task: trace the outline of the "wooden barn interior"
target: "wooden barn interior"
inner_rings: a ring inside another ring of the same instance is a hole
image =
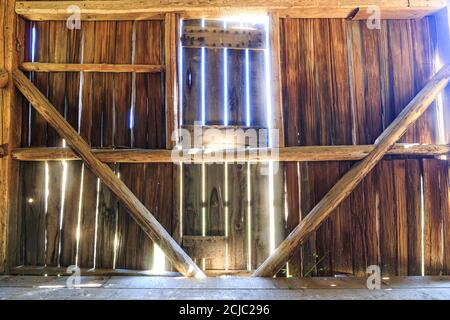
[[[309,298],[352,299],[450,298],[450,56],[450,11],[446,0],[248,0],[164,0],[26,1],[0,0],[0,299],[130,298],[135,299],[298,299]],[[68,290],[72,274],[80,274],[79,290]],[[368,276],[381,280],[379,287],[369,291]],[[224,149],[229,157],[215,162]]]

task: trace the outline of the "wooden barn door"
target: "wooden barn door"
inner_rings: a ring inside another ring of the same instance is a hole
[[[181,187],[183,247],[202,269],[230,273],[255,269],[266,258],[284,236],[284,214],[283,177],[281,169],[268,174],[269,163],[226,163],[205,163],[183,164],[181,171]],[[249,129],[264,129],[268,127],[269,107],[266,82],[266,35],[267,29],[265,23],[248,23],[220,20],[183,20],[181,29],[180,72],[180,126],[194,134],[194,124],[203,131],[214,128],[223,134],[227,130],[237,130],[247,133]],[[229,148],[246,147],[220,138],[210,142],[204,134],[202,149],[207,150],[213,145],[219,148]]]

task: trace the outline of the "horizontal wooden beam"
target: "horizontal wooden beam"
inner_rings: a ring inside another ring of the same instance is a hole
[[[108,1],[16,1],[16,13],[30,20],[65,20],[75,12],[67,10],[72,6],[77,6],[80,10],[80,19],[85,20],[136,20],[153,19],[156,15],[169,12],[175,12],[207,17],[212,15],[225,16],[253,13],[265,13],[269,11],[277,11],[281,17],[312,18],[348,18],[354,15],[356,10],[364,10],[373,5],[378,6],[382,12],[395,13],[396,19],[426,16],[446,6],[447,0],[373,0],[369,2],[365,1],[345,0],[295,0],[281,0],[277,1],[271,0],[201,0],[193,1],[171,0],[136,0]]]
[[[9,75],[7,71],[0,71],[0,89],[5,88],[7,84],[9,79]]]
[[[16,86],[38,112],[58,133],[67,143],[80,157],[83,161],[102,182],[105,186],[109,188],[127,209],[135,221],[142,229],[163,251],[177,270],[185,276],[204,277],[204,273],[200,269],[183,250],[151,213],[117,175],[112,171],[110,167],[98,160],[95,155],[91,152],[89,146],[39,90],[21,71],[17,70],[13,72],[13,79]]]
[[[290,161],[294,162],[315,161],[349,161],[360,160],[367,156],[375,147],[374,145],[361,145],[357,146],[317,146],[291,147],[269,150],[268,155],[261,155],[249,153],[236,153],[232,159],[228,158],[225,160],[237,162],[274,160],[274,157],[269,155],[278,153],[278,161],[286,162]],[[92,149],[93,154],[101,161],[107,163],[172,163],[172,150],[130,149]],[[32,148],[20,148],[13,150],[12,155],[13,159],[21,161],[60,161],[64,160],[68,161],[81,159],[69,148],[55,147],[36,147]],[[436,157],[450,154],[450,145],[438,145],[430,144],[426,145],[412,144],[397,144],[386,154],[390,156],[419,157]],[[192,153],[188,151],[185,153],[191,153],[190,160],[181,162],[190,162],[196,159]],[[212,162],[209,157],[200,162]],[[199,155],[203,158],[202,154]]]
[[[254,272],[253,276],[271,277],[284,265],[294,253],[301,243],[317,229],[339,205],[343,200],[347,198],[350,194],[383,157],[388,152],[407,130],[427,109],[449,82],[450,78],[450,65],[446,65],[433,77],[379,137],[376,142],[376,146],[364,159],[353,166],[331,189],[279,246],[270,257],[266,259],[260,267]]]
[[[165,67],[162,65],[144,65],[122,64],[64,64],[50,63],[28,62],[23,62],[20,67],[23,71],[34,72],[92,72],[115,73],[125,73],[129,72],[142,73],[155,73],[164,71]]]

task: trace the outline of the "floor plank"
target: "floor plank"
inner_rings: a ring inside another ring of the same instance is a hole
[[[62,300],[156,299],[203,299],[240,300],[244,299],[267,300],[279,299],[288,300],[306,299],[305,300],[328,299],[351,300],[357,299],[370,300],[382,300],[423,299],[427,300],[444,299],[450,299],[450,277],[396,277],[383,280],[381,290],[368,290],[365,284],[367,279],[350,277],[334,278],[281,278],[273,279],[253,278],[223,277],[200,279],[191,279],[180,277],[81,277],[81,283],[79,288],[68,288],[67,283],[68,277],[9,276],[0,278],[0,300],[38,300],[53,299]]]

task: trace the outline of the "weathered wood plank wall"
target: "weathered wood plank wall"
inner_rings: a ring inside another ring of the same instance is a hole
[[[78,265],[82,267],[144,269],[152,269],[153,245],[107,188],[103,186],[87,167],[78,162],[22,163],[21,168],[21,213],[23,221],[21,228],[21,241],[22,253],[14,264],[59,266]],[[163,75],[159,73],[144,74],[122,73],[37,73],[30,73],[31,79],[48,97],[76,130],[94,147],[117,148],[142,148],[165,149],[165,124]],[[39,22],[26,24],[26,39],[23,56],[24,61],[67,63],[97,63],[164,64],[163,49],[164,30],[162,21],[83,22],[80,30],[69,30],[64,22]],[[148,207],[168,230],[172,231],[172,164],[126,165],[113,165],[115,171]],[[64,143],[56,133],[28,104],[24,104],[22,146],[60,146]]]
[[[382,21],[380,29],[370,30],[363,21],[283,19],[281,24],[283,80],[286,146],[371,143],[419,91],[435,70],[435,52],[436,42],[434,17],[418,20]],[[332,275],[338,273],[364,275],[368,265],[379,265],[385,275],[412,275],[445,273],[448,262],[448,240],[449,229],[443,228],[450,214],[448,210],[448,162],[444,160],[391,159],[383,161],[364,181],[290,261],[289,268],[292,275]],[[288,163],[286,170],[289,214],[287,222],[288,232],[302,219],[349,167],[350,163]],[[405,135],[402,141],[414,143],[433,143],[441,139],[437,122],[437,108],[434,104]],[[420,203],[422,189],[424,202]]]
[[[419,90],[434,71],[436,41],[434,17],[420,20],[383,21],[380,30],[368,30],[364,22],[323,19],[281,19],[282,77],[286,146],[371,144]],[[395,158],[384,160],[364,181],[290,261],[289,273],[297,276],[330,275],[341,273],[364,275],[368,265],[380,265],[385,275],[414,275],[448,273],[450,268],[450,239],[449,176],[448,161],[439,159],[425,160]],[[77,264],[82,267],[144,269],[152,269],[154,246],[115,198],[81,162],[74,162],[22,163],[20,167],[20,211],[16,228],[20,236],[13,260],[13,264],[60,266]],[[163,75],[158,73],[145,74],[75,73],[34,73],[28,76],[93,147],[162,149],[166,147]],[[202,211],[204,207],[206,235],[221,236],[228,232],[226,260],[207,262],[206,269],[255,269],[270,254],[268,177],[258,174],[262,166],[253,164],[204,166],[206,198],[202,200],[202,165],[183,165],[182,172],[183,235],[202,236]],[[72,63],[111,63],[164,64],[163,48],[164,30],[162,21],[82,22],[82,30],[68,30],[63,22],[43,22],[23,23],[25,38],[22,56],[25,61]],[[284,170],[274,177],[275,192],[274,209],[276,230],[292,230],[350,166],[350,162],[328,162],[324,163],[287,163]],[[245,50],[228,50],[228,106],[223,106],[223,49],[207,48],[205,52],[206,68],[217,72],[206,72],[206,125],[222,125],[227,110],[229,125],[246,126]],[[111,164],[117,173],[170,232],[175,231],[174,185],[176,171],[171,164]],[[183,48],[182,125],[189,126],[201,120],[201,48]],[[250,127],[266,127],[264,73],[264,52],[250,50]],[[22,110],[22,146],[61,146],[62,140],[25,101]],[[437,127],[438,107],[434,105],[405,136],[403,142],[428,143],[448,143],[449,129],[442,138]],[[286,180],[288,216],[284,222],[283,179]],[[281,232],[275,236],[275,245],[282,236]],[[228,178],[225,191],[225,171]]]

